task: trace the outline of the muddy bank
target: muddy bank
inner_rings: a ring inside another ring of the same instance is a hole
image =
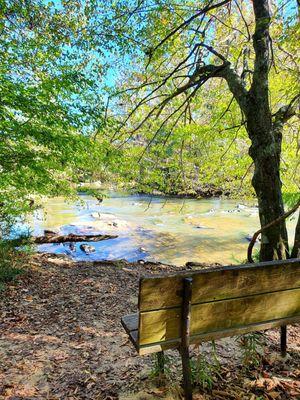
[[[74,262],[63,256],[38,255],[33,258],[30,269],[20,279],[18,283],[9,286],[0,301],[0,399],[50,399],[54,400],[65,399],[140,399],[169,399],[179,400],[181,395],[180,382],[181,377],[180,360],[177,351],[168,351],[169,363],[167,379],[159,382],[153,378],[153,357],[138,357],[120,323],[120,318],[125,314],[137,311],[138,280],[140,275],[162,273],[179,269],[169,265],[145,263],[112,262]],[[264,365],[246,375],[240,369],[242,354],[236,337],[217,341],[217,352],[221,365],[218,377],[213,383],[213,391],[204,392],[199,388],[195,390],[195,399],[254,399],[260,396],[264,399],[297,399],[299,371],[300,332],[298,327],[290,327],[289,332],[288,359],[284,363],[279,356],[279,336],[277,330],[270,331],[261,339],[267,343],[264,349]],[[193,354],[211,354],[211,344],[206,344],[193,350]]]

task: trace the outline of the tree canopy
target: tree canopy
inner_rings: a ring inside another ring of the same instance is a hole
[[[77,182],[81,174],[92,169],[102,150],[91,143],[91,135],[99,126],[103,112],[103,106],[99,89],[102,73],[101,65],[93,63],[88,51],[89,45],[84,35],[80,31],[82,25],[79,19],[81,12],[74,2],[61,8],[57,9],[50,3],[38,1],[31,2],[1,1],[0,22],[0,127],[1,134],[0,163],[1,169],[0,180],[1,190],[0,195],[1,217],[14,216],[33,208],[33,195],[71,194],[74,190],[71,182]]]
[[[99,0],[87,1],[1,0],[0,70],[1,118],[0,123],[2,136],[0,156],[1,172],[1,216],[15,216],[31,209],[37,195],[75,194],[78,181],[93,179],[124,184],[144,192],[160,191],[164,193],[202,195],[256,196],[260,207],[261,226],[283,214],[282,194],[294,199],[299,191],[299,51],[299,5],[297,1],[272,1],[208,0],[183,2],[175,0],[119,0],[109,3]],[[285,227],[282,223],[277,234],[286,242]],[[272,212],[267,211],[270,204],[275,204]]]
[[[197,65],[202,66],[210,62],[219,62],[223,52],[242,77],[247,89],[251,85],[254,57],[252,43],[254,17],[248,2],[228,2],[222,7],[215,7],[219,2],[201,2],[203,6],[211,3],[213,9],[205,13],[196,1],[184,6],[178,2],[143,2],[137,5],[117,1],[112,19],[121,19],[125,37],[129,36],[120,49],[120,58],[123,51],[135,53],[134,59],[120,77],[110,99],[114,116],[117,104],[121,131],[114,135],[113,141],[123,143],[131,155],[143,165],[145,182],[142,186],[150,188],[149,181],[157,180],[156,188],[165,191],[195,191],[199,185],[213,185],[232,195],[251,194],[251,175],[253,168],[248,152],[249,140],[245,127],[245,119],[241,114],[236,100],[227,89],[226,82],[219,80],[211,81],[208,75],[197,81],[196,77]],[[270,90],[272,113],[276,112],[282,105],[292,100],[299,93],[299,55],[297,51],[299,36],[296,2],[288,8],[285,4],[277,1],[274,5],[271,28],[273,61],[270,67]],[[297,133],[300,121],[295,117],[285,128],[281,168],[285,192],[297,192],[299,187]],[[138,179],[143,179],[137,168]]]

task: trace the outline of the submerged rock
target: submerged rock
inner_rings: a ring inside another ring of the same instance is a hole
[[[235,209],[225,210],[221,211],[222,214],[239,213],[241,212],[241,210],[237,208]]]
[[[237,204],[236,208],[239,209],[243,210],[249,208],[245,205],[241,204]]]
[[[245,236],[245,239],[250,242],[251,242],[252,238],[254,234],[253,232],[253,234],[249,234]],[[256,240],[256,242],[259,241],[261,241],[260,235]]]
[[[245,236],[245,239],[250,242],[251,242],[253,236],[249,234]]]
[[[253,218],[253,217],[257,217],[258,215],[258,213],[251,213],[246,216],[250,217]]]
[[[103,231],[104,230],[109,230],[117,228],[121,230],[127,230],[130,228],[131,224],[127,221],[119,218],[115,215],[114,214],[104,213],[95,212],[90,215],[96,220],[92,222],[93,226],[99,230]],[[89,224],[91,224],[90,221]]]
[[[46,236],[50,236],[57,235],[59,231],[58,230],[54,230],[46,229],[44,231],[44,235]]]
[[[96,251],[95,247],[90,245],[82,244],[81,243],[80,248],[81,250],[87,254],[89,254]]]
[[[195,228],[198,229],[213,229],[215,228],[205,226],[203,225],[196,225]]]
[[[69,243],[69,249],[73,252],[77,251],[76,250],[76,245],[73,243]]]

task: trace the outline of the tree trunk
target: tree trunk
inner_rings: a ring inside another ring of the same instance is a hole
[[[255,52],[255,60],[253,78],[252,84],[248,94],[248,100],[245,112],[247,123],[247,131],[252,143],[250,148],[249,153],[254,162],[255,169],[252,181],[258,200],[260,222],[262,227],[281,216],[284,212],[280,175],[281,131],[277,129],[273,126],[272,117],[269,101],[269,90],[270,44],[269,27],[271,18],[268,0],[253,0],[253,5],[255,17],[255,31],[253,37],[253,45]],[[288,257],[288,240],[285,220],[281,224],[271,226],[262,233],[260,256],[260,261],[264,261],[276,259],[282,259]]]
[[[254,162],[255,168],[252,183],[256,193],[258,201],[260,223],[262,227],[266,225],[284,214],[284,210],[281,187],[280,172],[280,167],[279,156],[275,148],[274,143],[260,143],[260,145],[255,144],[254,138],[249,152]],[[288,238],[285,221],[282,221],[281,223],[274,225],[262,232],[260,254],[260,261],[266,261],[276,259],[283,259],[288,258]]]
[[[295,231],[295,235],[294,244],[291,255],[292,258],[300,258],[300,214],[299,212],[298,220]]]

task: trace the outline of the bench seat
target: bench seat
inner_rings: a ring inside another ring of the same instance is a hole
[[[133,313],[135,314],[130,314],[122,317],[121,322],[131,341],[137,350],[138,350],[138,330],[139,314],[137,313]]]
[[[144,277],[140,278],[139,287],[138,313],[126,315],[120,320],[123,326],[139,355],[144,355],[154,353],[158,354],[159,365],[163,367],[164,351],[176,347],[180,352],[182,360],[185,400],[192,400],[191,371],[189,357],[189,345],[196,345],[206,341],[214,340],[277,327],[281,327],[281,355],[286,356],[287,332],[286,325],[300,322],[300,259],[288,259],[248,265],[230,266],[199,270]]]

